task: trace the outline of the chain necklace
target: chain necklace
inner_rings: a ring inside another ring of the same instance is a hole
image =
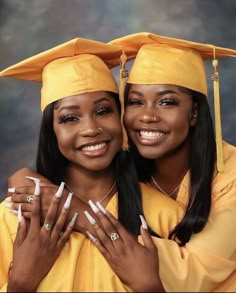
[[[111,187],[108,191],[102,198],[103,199],[99,200],[99,203],[102,203],[104,201],[114,188],[116,184],[116,180],[115,180]],[[74,194],[76,195],[67,184],[65,184],[68,190]]]
[[[159,185],[156,180],[155,180],[153,176],[151,176],[151,178],[155,186],[163,193],[167,196],[170,197],[177,191],[181,184],[181,181],[180,184],[170,193],[165,192]]]

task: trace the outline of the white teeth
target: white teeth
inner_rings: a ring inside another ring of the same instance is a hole
[[[150,139],[163,137],[165,134],[161,132],[145,131],[140,131],[140,136],[143,138]]]
[[[82,151],[94,151],[102,148],[107,144],[103,142],[104,143],[102,143],[95,145],[87,146],[82,148]]]

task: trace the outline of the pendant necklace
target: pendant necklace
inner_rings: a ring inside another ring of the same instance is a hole
[[[170,197],[177,191],[181,184],[181,181],[180,184],[170,193],[165,192],[159,185],[156,180],[155,180],[153,176],[151,176],[151,178],[155,186],[164,194],[169,197]]]
[[[104,201],[114,188],[116,184],[116,180],[115,180],[111,187],[105,195],[103,196],[101,200],[99,200],[100,205],[103,201]],[[66,183],[65,185],[69,191],[73,193],[75,195],[76,195],[70,188]],[[79,196],[77,197],[81,200],[82,200]]]

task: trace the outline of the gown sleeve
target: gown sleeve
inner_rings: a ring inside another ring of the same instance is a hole
[[[154,239],[158,249],[160,268],[160,274],[163,285],[166,291],[191,292],[203,292],[218,291],[218,289],[214,290],[214,288],[219,288],[219,292],[228,291],[232,292],[236,290],[236,204],[236,190],[233,183],[230,188],[222,189],[221,198],[225,198],[222,194],[225,193],[228,200],[222,202],[222,204],[218,204],[212,207],[212,211],[207,224],[201,232],[192,236],[189,242],[184,247],[179,247],[173,240],[158,239]]]

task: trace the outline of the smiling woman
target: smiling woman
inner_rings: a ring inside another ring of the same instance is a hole
[[[21,291],[88,292],[164,291],[159,277],[157,251],[154,245],[141,245],[137,239],[140,232],[141,219],[144,226],[156,237],[167,237],[181,217],[183,211],[179,204],[161,194],[153,196],[150,188],[140,186],[134,164],[128,153],[123,151],[124,146],[121,108],[116,81],[108,68],[118,64],[122,51],[121,47],[84,39],[75,39],[66,43],[23,61],[1,72],[1,76],[10,76],[16,78],[42,82],[41,99],[41,106],[43,113],[39,139],[37,159],[37,173],[27,170],[27,177],[37,183],[37,192],[41,179],[40,196],[30,186],[13,189],[12,196],[0,205],[0,290],[11,292]],[[142,260],[141,265],[133,263],[133,259],[126,258],[130,265],[123,271],[125,276],[119,276],[115,266],[110,263],[91,242],[97,242],[95,228],[100,222],[97,215],[91,216],[92,211],[104,211],[106,206],[106,211],[121,222],[125,235],[116,230],[115,226],[102,230],[107,236],[107,242],[113,247],[126,243],[127,250],[136,246],[135,253],[144,254],[151,261]],[[17,209],[19,225],[17,230],[17,220],[6,208]],[[30,217],[29,232],[26,228],[26,222]],[[29,185],[28,181],[22,178],[23,184]],[[69,224],[68,229],[64,231],[65,222]],[[80,233],[71,232],[72,228]],[[151,236],[146,232],[151,243]],[[136,282],[141,277],[143,282]],[[126,54],[132,55],[132,50]],[[11,271],[8,277],[8,267]],[[144,214],[148,224],[145,223]],[[59,190],[57,185],[61,184]]]
[[[172,232],[178,236],[177,243],[171,240],[156,239],[160,266],[160,277],[165,290],[169,292],[204,292],[215,291],[224,292],[228,291],[233,292],[236,288],[236,236],[235,232],[236,220],[236,170],[234,166],[236,162],[236,148],[222,140],[221,123],[218,59],[227,56],[236,57],[236,50],[157,35],[150,33],[137,33],[114,40],[109,43],[123,45],[125,49],[136,48],[137,54],[129,73],[128,82],[125,95],[125,124],[130,140],[130,152],[134,154],[140,179],[150,186],[183,205],[185,209],[185,215]],[[214,97],[215,130],[213,124],[207,98],[207,79],[205,69],[204,60],[212,60],[212,73],[211,78],[213,82]]]

